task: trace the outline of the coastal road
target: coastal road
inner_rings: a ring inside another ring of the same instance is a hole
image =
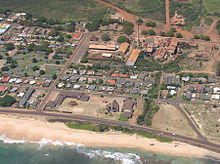
[[[136,130],[152,134],[156,134],[162,136],[172,139],[188,143],[192,145],[197,146],[214,151],[220,153],[220,145],[213,143],[209,142],[206,140],[197,139],[175,134],[170,133],[159,130],[154,129],[146,127],[139,126],[130,124],[126,122],[121,122],[119,121],[106,119],[95,117],[83,115],[70,115],[54,113],[45,112],[37,111],[30,111],[18,110],[0,109],[0,113],[11,114],[22,114],[29,115],[44,116],[59,119],[65,119],[76,120],[92,122],[97,123],[105,124],[109,125],[120,126],[128,128],[134,130]]]

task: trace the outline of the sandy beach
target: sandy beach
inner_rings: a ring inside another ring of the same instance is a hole
[[[94,146],[117,147],[127,147],[136,148],[148,151],[157,153],[166,154],[195,157],[203,157],[208,156],[217,159],[220,157],[220,154],[184,143],[175,141],[171,143],[161,143],[154,139],[150,139],[135,135],[129,135],[123,134],[119,132],[108,132],[104,134],[97,133],[88,131],[78,130],[71,129],[62,123],[48,123],[45,119],[41,118],[29,118],[21,116],[0,115],[0,135],[3,135],[5,133],[7,138],[18,140],[24,139],[25,141],[32,142],[37,142],[43,139],[50,139],[54,141],[73,142],[77,144],[82,144],[86,146]],[[150,144],[154,144],[154,146],[150,146]]]

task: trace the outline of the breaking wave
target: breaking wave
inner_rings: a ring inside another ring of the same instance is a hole
[[[79,153],[83,154],[88,157],[91,158],[100,158],[111,159],[122,162],[122,164],[142,164],[142,163],[139,156],[133,153],[126,153],[110,151],[101,149],[89,148],[83,146],[83,144],[77,144],[73,142],[65,142],[57,140],[58,141],[54,141],[50,139],[42,139],[38,142],[31,142],[29,143],[39,144],[39,148],[42,148],[47,145],[61,146],[68,146],[74,149]],[[0,141],[1,141],[6,144],[20,144],[27,143],[24,138],[21,140],[16,140],[6,137],[6,133],[5,133],[0,136]]]

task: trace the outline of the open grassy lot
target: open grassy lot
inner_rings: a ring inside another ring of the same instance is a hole
[[[201,132],[209,139],[215,142],[220,143],[220,108],[214,108],[211,106],[198,105],[186,104],[187,105],[183,105],[183,107],[189,114],[200,128]]]
[[[152,127],[165,131],[169,132],[174,133],[182,134],[188,136],[196,137],[196,135],[195,133],[188,124],[187,120],[184,117],[176,108],[171,105],[166,105],[162,104],[161,106],[160,104],[160,109],[154,116],[152,120]]]
[[[50,18],[64,20],[79,20],[91,18],[95,17],[97,18],[101,18],[105,15],[106,11],[106,8],[102,5],[93,1],[94,0],[40,0],[1,0],[0,3],[0,9],[11,9],[17,11],[21,11],[29,13],[35,16],[45,16],[46,18]]]
[[[144,17],[156,19],[155,20],[163,21],[164,23],[165,19],[165,1],[163,0],[119,0],[121,1],[115,0],[103,0],[114,5],[130,13],[133,13]]]
[[[220,17],[220,1],[218,0],[204,0],[204,6],[208,12],[213,14],[218,13]]]

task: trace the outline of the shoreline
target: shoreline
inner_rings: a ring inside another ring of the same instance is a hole
[[[76,145],[80,145],[91,147],[100,147],[123,148],[132,148],[142,150],[144,151],[157,153],[166,155],[181,156],[193,157],[198,158],[209,158],[219,160],[220,153],[213,152],[205,149],[193,146],[192,145],[177,141],[174,141],[170,143],[160,142],[155,139],[151,139],[139,136],[135,134],[131,135],[125,134],[118,132],[112,131],[104,133],[98,133],[82,130],[70,129],[63,123],[58,122],[54,123],[48,123],[45,119],[38,117],[34,117],[30,118],[23,116],[15,115],[17,116],[7,115],[0,115],[0,135],[6,134],[5,138],[6,137],[15,140],[23,140],[30,143],[39,143],[42,139],[49,140],[56,143],[62,142],[63,143],[75,143]]]

